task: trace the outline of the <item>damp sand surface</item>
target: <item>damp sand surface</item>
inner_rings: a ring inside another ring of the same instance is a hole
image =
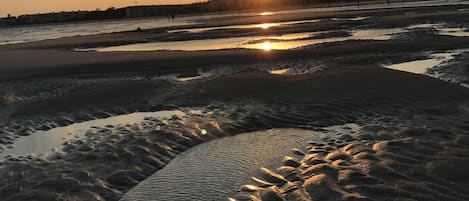
[[[283,155],[291,153],[291,149],[295,147],[304,147],[307,141],[313,139],[321,141],[318,133],[306,130],[292,129],[273,129],[264,131],[242,134],[232,137],[223,138],[199,145],[185,152],[177,157],[163,169],[142,182],[123,197],[121,200],[125,201],[144,200],[150,197],[156,200],[201,200],[226,200],[227,196],[235,194],[241,184],[250,181],[251,177],[257,174],[259,167],[271,167],[281,164]],[[198,184],[194,186],[194,181]]]
[[[75,123],[64,127],[59,127],[44,131],[34,131],[28,136],[21,137],[12,144],[0,154],[1,158],[11,155],[18,156],[27,156],[31,155],[34,156],[42,154],[47,154],[58,150],[62,150],[65,142],[72,139],[79,140],[85,140],[86,136],[94,133],[93,130],[97,131],[104,127],[113,128],[117,126],[130,126],[144,122],[148,118],[156,118],[164,120],[174,117],[180,117],[187,114],[179,110],[173,110],[171,111],[145,112],[141,112],[115,116],[107,118],[88,121],[79,123]]]

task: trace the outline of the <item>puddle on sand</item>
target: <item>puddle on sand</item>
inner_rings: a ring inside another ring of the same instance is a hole
[[[443,28],[439,29],[439,34],[442,35],[446,35],[460,37],[469,37],[469,30],[467,30],[464,28],[457,27],[453,28],[449,27],[451,28]]]
[[[427,28],[432,28],[436,30],[437,30],[439,35],[445,35],[459,37],[469,37],[469,30],[463,27],[448,27],[446,24],[442,23],[437,23],[433,24],[431,23],[428,23],[424,24],[415,24],[408,27],[408,29]]]
[[[45,131],[37,131],[28,136],[22,137],[15,141],[12,148],[5,149],[0,155],[0,161],[6,156],[10,155],[19,156],[37,155],[50,153],[54,150],[61,150],[65,141],[73,139],[85,139],[87,131],[111,126],[122,126],[131,125],[144,122],[147,117],[155,118],[164,120],[176,116],[181,117],[190,114],[201,114],[201,111],[195,110],[188,110],[187,113],[180,110],[168,110],[170,111],[147,112],[139,112],[130,114],[114,116],[109,118],[93,120],[74,124],[68,126],[55,128]]]
[[[316,39],[309,37],[326,33],[324,32],[307,32],[281,35],[279,36],[265,36],[222,38],[216,39],[194,40],[185,41],[163,42],[141,43],[126,45],[89,49],[78,49],[75,51],[92,51],[105,52],[128,51],[148,51],[169,50],[192,51],[214,50],[240,48],[256,49],[269,51],[270,50],[283,50],[292,49],[304,46],[316,44],[342,41],[349,40],[387,40],[391,39],[393,34],[405,32],[405,29],[395,28],[391,29],[381,29],[359,30],[353,30],[351,33],[352,36],[324,38]]]
[[[213,76],[213,74],[209,73],[202,73],[198,74],[194,76],[178,76],[177,79],[178,81],[185,82],[195,80],[201,79]]]
[[[449,52],[445,53],[433,53],[428,55],[433,58],[428,59],[418,60],[400,63],[387,65],[384,65],[384,67],[391,69],[408,72],[418,74],[425,74],[429,71],[428,70],[434,67],[439,66],[450,61],[455,58],[454,57],[455,52]]]
[[[162,80],[160,79],[167,80],[174,80],[180,82],[186,82],[203,79],[211,77],[213,77],[221,75],[225,73],[222,69],[211,70],[206,72],[203,72],[200,68],[197,73],[197,74],[191,76],[183,75],[168,75],[160,77],[154,77],[153,80]]]
[[[455,62],[454,60],[457,56],[469,51],[469,49],[459,49],[441,53],[433,53],[427,54],[432,58],[426,59],[411,61],[400,63],[395,64],[383,65],[383,67],[396,70],[417,74],[421,74],[440,79],[446,81],[457,83],[464,87],[469,88],[469,85],[457,79],[455,80],[449,79],[445,79],[442,75],[438,70],[434,71],[430,70],[436,67],[447,65],[451,62]]]
[[[326,67],[322,65],[311,65],[313,66],[305,67],[293,67],[272,69],[268,70],[267,72],[273,75],[301,75],[305,74],[316,73],[321,71]]]
[[[277,70],[273,70],[267,71],[271,74],[278,75],[282,75],[287,73],[290,69],[281,69]]]
[[[345,18],[332,18],[329,20],[338,21],[359,21],[364,20],[372,18],[367,16],[365,17],[361,17]]]
[[[404,32],[405,30],[397,28],[395,29],[387,29],[365,30],[356,30],[352,31],[351,36],[339,37],[335,37],[315,39],[309,39],[306,37],[288,38],[288,35],[283,36],[279,37],[269,37],[262,39],[255,43],[247,43],[240,46],[243,48],[253,49],[268,50],[285,50],[297,48],[305,46],[310,45],[325,43],[336,42],[350,40],[387,40],[391,39],[393,34]],[[311,36],[324,33],[326,32],[315,32],[313,33],[307,33]],[[265,44],[269,44],[268,46]]]
[[[146,51],[169,50],[194,51],[215,50],[225,49],[240,48],[250,48],[248,47],[243,47],[243,45],[253,40],[259,41],[264,39],[273,40],[290,40],[299,39],[307,37],[314,33],[296,33],[294,34],[287,34],[279,36],[242,37],[224,38],[215,39],[195,40],[184,41],[164,42],[140,43],[127,45],[115,46],[99,48],[85,49],[78,49],[75,51],[92,51],[105,52],[128,51]],[[274,48],[288,49],[289,47],[275,45]],[[262,48],[255,48],[258,49],[264,49]]]

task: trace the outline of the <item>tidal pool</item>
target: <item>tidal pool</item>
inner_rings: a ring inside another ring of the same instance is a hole
[[[469,84],[462,82],[458,78],[452,79],[448,79],[443,76],[441,72],[437,69],[433,71],[431,70],[433,69],[447,65],[451,65],[452,62],[457,62],[456,60],[457,56],[467,52],[469,52],[469,49],[458,49],[450,51],[441,52],[427,53],[429,58],[403,62],[401,63],[388,64],[384,64],[383,67],[387,68],[416,74],[420,74],[429,76],[443,80],[459,84],[459,85],[464,87],[469,88]],[[462,68],[462,65],[454,65],[451,67],[458,68]]]
[[[459,37],[469,37],[469,30],[463,26],[456,26],[458,27],[450,26],[446,25],[448,24],[440,23],[429,23],[425,24],[415,24],[408,27],[408,29],[425,28],[431,28],[435,29],[438,33],[438,34],[443,35]]]
[[[21,156],[47,154],[53,152],[53,150],[61,150],[65,141],[73,139],[85,139],[88,131],[108,127],[132,125],[141,123],[145,121],[145,118],[155,118],[163,120],[168,119],[174,116],[182,117],[188,114],[199,114],[202,112],[198,110],[190,110],[186,112],[179,110],[167,110],[169,111],[147,112],[139,112],[128,114],[115,116],[107,118],[88,121],[79,123],[75,123],[68,126],[54,128],[46,131],[36,131],[28,136],[21,137],[14,142],[11,148],[5,149],[0,155],[0,161],[6,156],[10,155]]]
[[[384,67],[391,69],[408,72],[418,74],[425,74],[429,71],[428,70],[434,67],[441,65],[454,59],[454,53],[450,52],[446,52],[448,53],[433,53],[428,55],[432,58],[426,59],[410,61],[406,62],[387,65],[384,65]]]
[[[87,49],[78,49],[75,51],[92,51],[105,52],[128,51],[148,51],[169,50],[192,51],[214,50],[240,48],[255,49],[268,51],[273,50],[283,50],[292,49],[304,46],[316,44],[342,41],[349,40],[387,40],[391,39],[393,34],[406,32],[406,29],[398,28],[394,28],[390,29],[365,29],[351,30],[351,36],[321,38],[316,38],[314,37],[328,32],[306,32],[287,34],[276,36],[262,36],[240,37],[210,39],[166,42],[159,42],[141,43],[125,45]]]

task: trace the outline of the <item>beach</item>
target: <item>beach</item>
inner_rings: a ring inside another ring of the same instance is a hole
[[[168,26],[94,35],[76,36],[4,45],[0,46],[0,176],[0,200],[10,201],[29,200],[266,200],[468,200],[469,130],[469,5],[457,2],[439,5],[411,4],[372,5],[353,8],[304,10],[255,14],[216,16]]]

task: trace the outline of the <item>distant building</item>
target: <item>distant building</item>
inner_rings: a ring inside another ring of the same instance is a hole
[[[18,16],[17,20],[19,25],[20,24],[35,24],[46,23],[57,22],[74,21],[82,19],[90,12],[86,11],[78,11],[76,12],[70,12],[48,13],[44,14],[24,15]]]
[[[10,16],[12,15],[8,15],[8,17],[4,18],[0,18],[0,26],[16,25],[17,24],[16,19],[18,18],[14,17]]]
[[[208,12],[211,11],[211,6],[207,2],[203,3],[195,3],[183,5],[168,5],[146,6],[134,6],[126,8],[126,17],[140,17],[161,16],[165,16],[173,14],[181,15],[182,14],[188,14]]]
[[[159,16],[165,16],[176,10],[178,6],[174,6],[168,5],[170,6],[137,6],[127,7],[126,10],[126,17],[140,17]]]

